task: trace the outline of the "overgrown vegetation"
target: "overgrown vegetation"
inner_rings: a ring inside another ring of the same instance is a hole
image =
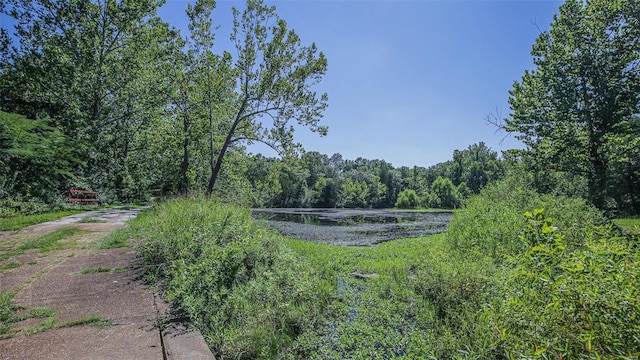
[[[0,217],[0,231],[6,231],[19,230],[26,227],[44,222],[56,220],[64,217],[82,212],[83,210],[66,210],[64,211],[60,211],[44,213],[35,215],[31,215],[7,217],[4,218]]]
[[[72,227],[67,228],[61,228],[52,232],[43,234],[26,241],[16,248],[8,249],[1,254],[0,255],[0,261],[2,261],[12,257],[21,255],[30,250],[38,250],[42,253],[54,250],[59,250],[73,246],[73,243],[61,243],[60,240],[71,238],[76,235],[87,232],[84,230]]]
[[[467,208],[455,214],[448,233],[422,238],[397,240],[366,248],[339,247],[284,238],[250,220],[249,210],[202,200],[177,200],[159,205],[132,222],[133,237],[141,240],[138,248],[145,260],[148,278],[165,287],[165,298],[180,307],[203,333],[217,356],[240,358],[307,358],[330,359],[353,358],[632,358],[640,353],[640,295],[636,280],[640,274],[640,258],[635,241],[616,232],[597,211],[580,200],[540,195],[530,190],[526,180],[510,177],[483,190],[480,196],[472,198]]]
[[[135,235],[143,240],[138,249],[145,260],[148,278],[159,282],[165,286],[165,298],[187,312],[193,324],[201,330],[216,354],[247,359],[256,358],[274,358],[290,349],[299,335],[322,324],[322,313],[334,294],[329,283],[315,274],[305,261],[280,243],[276,233],[254,223],[248,210],[201,200],[186,201],[174,200],[158,206],[140,215],[131,225]]]
[[[104,319],[98,315],[93,315],[83,318],[64,322],[60,322],[56,317],[56,313],[55,309],[43,307],[37,307],[29,308],[15,304],[12,298],[17,294],[14,292],[0,292],[0,339],[7,339],[19,335],[32,335],[53,328],[71,327],[75,326],[90,325],[100,328],[104,328],[112,325],[112,321]],[[20,330],[14,328],[17,323],[29,319],[43,319],[38,323],[30,327]]]
[[[125,228],[123,229],[117,229],[113,231],[108,234],[103,238],[102,238],[98,244],[98,249],[105,249],[120,248],[129,246],[128,241],[129,241],[130,233],[129,229]]]

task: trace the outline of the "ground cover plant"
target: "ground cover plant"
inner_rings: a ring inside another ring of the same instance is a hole
[[[0,292],[0,339],[5,339],[20,335],[32,335],[53,328],[59,328],[88,325],[100,328],[108,327],[112,325],[112,321],[103,319],[98,315],[93,315],[80,319],[62,322],[57,319],[55,309],[43,307],[36,307],[30,308],[18,305],[13,302],[13,297],[17,294],[14,290],[13,292]],[[22,321],[29,319],[42,319],[35,325],[22,329],[15,328]]]
[[[640,260],[635,242],[607,225],[601,214],[581,201],[566,198],[541,196],[527,190],[526,181],[511,178],[487,188],[464,209],[456,213],[448,233],[419,238],[397,240],[365,248],[324,245],[283,237],[251,220],[248,210],[207,200],[176,200],[152,208],[131,223],[131,236],[139,240],[138,249],[146,261],[147,277],[164,286],[166,299],[175,303],[202,333],[217,356],[227,358],[340,359],[349,358],[632,358],[640,353],[640,308],[637,281],[640,274]]]
[[[69,227],[67,228],[61,228],[52,232],[40,235],[26,241],[20,245],[14,248],[9,248],[0,253],[0,261],[8,259],[12,257],[21,255],[30,250],[38,250],[42,253],[48,252],[54,250],[58,250],[72,247],[74,243],[66,243],[60,242],[60,240],[69,239],[77,235],[86,233],[88,231],[76,228]]]
[[[0,231],[10,231],[19,230],[26,227],[44,222],[56,220],[68,216],[83,212],[84,210],[62,210],[64,211],[49,212],[40,214],[28,215],[20,215],[8,217],[0,217]]]

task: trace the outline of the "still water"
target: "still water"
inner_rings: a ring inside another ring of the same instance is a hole
[[[253,209],[253,217],[263,221],[268,225],[273,227],[284,235],[308,241],[340,245],[355,246],[365,246],[400,238],[417,237],[446,231],[446,228],[452,214],[448,212],[426,212],[395,210],[322,209]]]

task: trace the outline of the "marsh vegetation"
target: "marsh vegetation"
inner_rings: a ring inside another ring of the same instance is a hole
[[[581,200],[539,195],[528,187],[526,179],[513,177],[487,187],[453,218],[446,233],[389,241],[370,247],[345,247],[287,238],[253,220],[248,209],[202,200],[175,200],[156,206],[131,223],[131,236],[142,240],[138,249],[146,261],[148,279],[164,285],[166,297],[187,313],[195,326],[202,331],[217,356],[244,358],[307,358],[330,359],[353,358],[574,358],[635,357],[640,351],[640,303],[637,282],[640,266],[637,237],[622,235],[598,211]]]

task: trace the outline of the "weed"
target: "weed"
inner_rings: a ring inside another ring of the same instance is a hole
[[[57,320],[55,317],[47,317],[37,326],[31,327],[24,330],[21,332],[25,335],[31,335],[45,331],[55,327]]]
[[[128,242],[130,234],[129,235],[129,230],[125,228],[126,229],[118,229],[111,232],[107,235],[99,242],[98,247],[100,249],[108,249],[117,248],[128,247]]]
[[[99,219],[91,217],[83,217],[77,222],[80,223],[103,223],[107,221],[105,220]]]
[[[47,252],[53,250],[63,249],[65,246],[58,241],[64,239],[87,232],[77,228],[70,227],[68,228],[63,228],[56,230],[53,232],[42,235],[32,240],[27,241],[20,246],[19,246],[17,250],[22,252],[33,249],[38,249],[42,252]]]
[[[114,272],[120,272],[125,271],[130,268],[124,266],[122,267],[118,267],[112,268],[108,267],[104,267],[86,268],[76,273],[79,274],[91,274],[95,273]]]
[[[31,215],[20,215],[12,217],[0,218],[0,231],[6,231],[19,230],[25,227],[45,222],[59,219],[68,216],[83,212],[85,210],[64,210],[66,211],[61,211]]]
[[[24,334],[29,335],[49,329],[54,326],[56,321],[54,317],[55,313],[54,309],[42,307],[36,307],[29,309],[16,305],[13,301],[16,291],[0,293],[0,339],[9,338],[16,334],[16,330],[14,328],[15,324],[21,321],[32,318],[40,318],[45,319],[40,325],[24,330]]]
[[[0,265],[0,270],[5,270],[17,268],[21,266],[21,263],[13,261]]]
[[[48,308],[44,307],[35,307],[30,309],[30,317],[35,318],[45,318],[54,316],[56,312],[55,309]]]
[[[63,244],[58,241],[69,238],[79,234],[85,233],[87,231],[76,228],[62,228],[53,232],[41,235],[35,238],[26,241],[16,248],[0,254],[0,261],[2,261],[12,257],[21,255],[29,250],[40,249],[41,255],[50,251],[62,249],[70,247],[72,244]]]
[[[68,321],[60,324],[56,326],[62,328],[67,327],[71,327],[88,325],[93,326],[99,328],[105,328],[109,327],[113,325],[113,320],[107,320],[103,319],[100,315],[95,314],[84,318]]]

